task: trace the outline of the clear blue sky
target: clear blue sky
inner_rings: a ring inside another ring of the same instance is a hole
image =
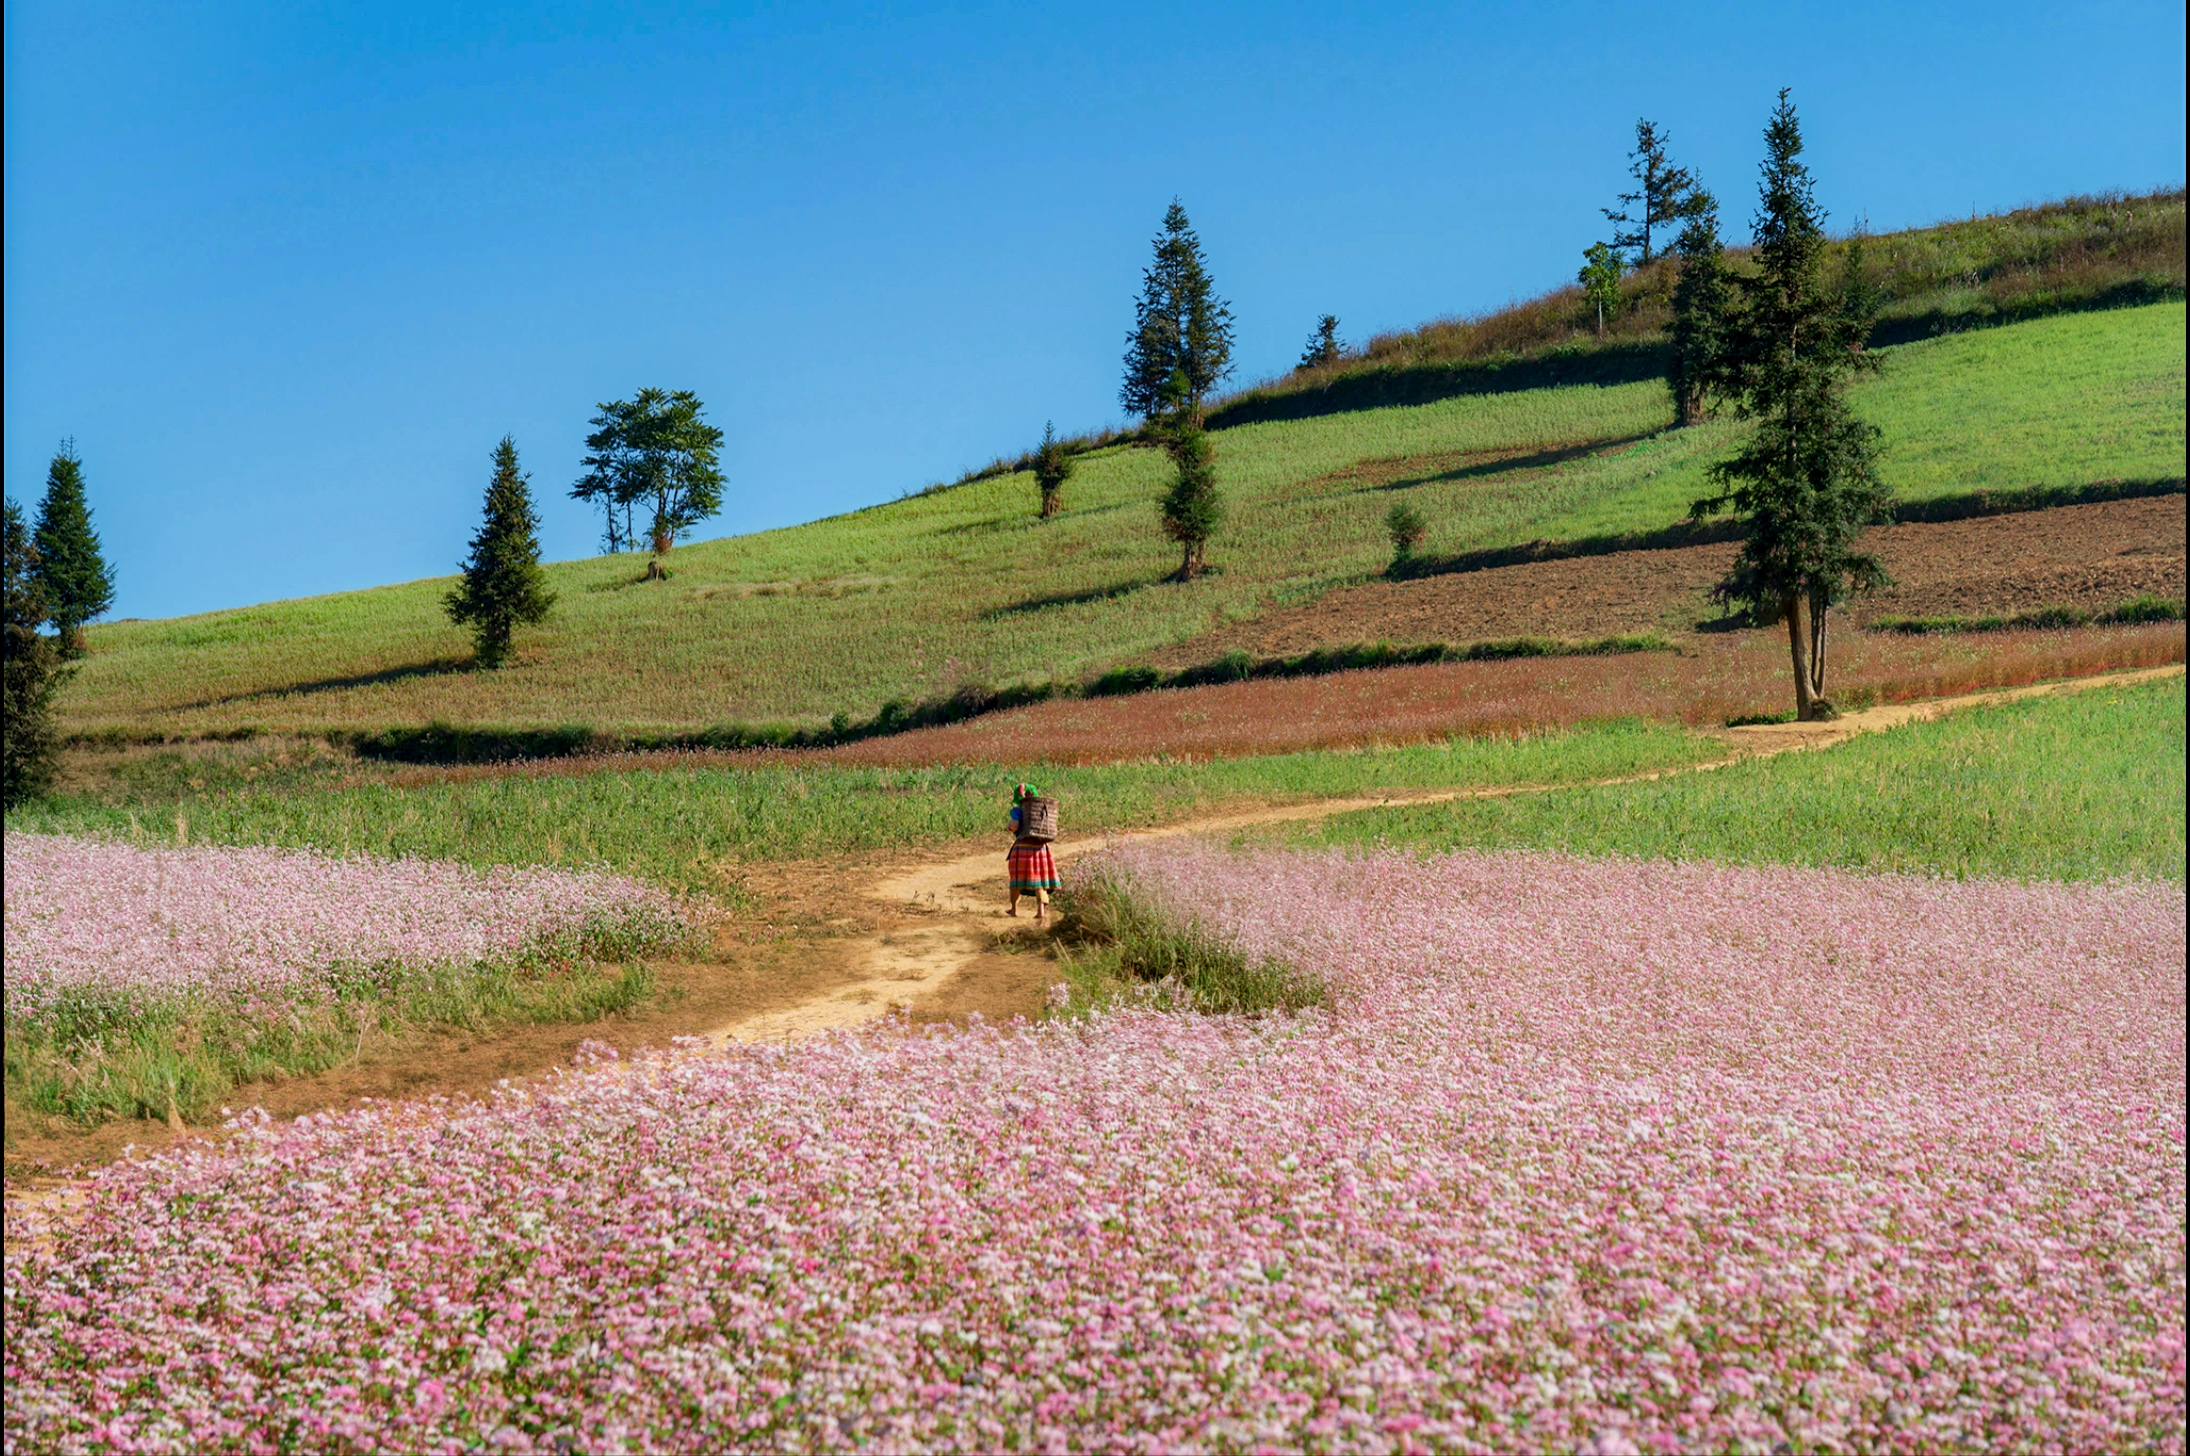
[[[2184,179],[2184,13],[2181,4],[1242,6],[880,8],[406,4],[123,5],[14,0],[5,9],[5,487],[28,508],[59,437],[76,437],[119,592],[115,615],[159,616],[446,573],[462,557],[498,437],[514,433],[541,500],[550,557],[591,554],[598,524],[567,494],[593,404],[650,384],[697,390],[728,435],[726,508],[705,536],[790,524],[893,497],[1060,430],[1114,422],[1120,353],[1149,239],[1174,193],[1184,200],[1238,321],[1239,383],[1284,370],[1325,310],[1348,338],[1496,306],[1567,280],[1621,182],[1635,117],[1651,116],[1743,225],[1775,88],[1793,86],[1826,207],[1881,230],[2077,192],[2174,184]]]

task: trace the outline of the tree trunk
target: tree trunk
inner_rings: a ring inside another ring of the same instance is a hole
[[[1814,698],[1823,696],[1826,671],[1826,631],[1829,606],[1814,595],[1810,604],[1810,657],[1812,692]]]
[[[1803,595],[1790,593],[1782,599],[1782,607],[1788,631],[1796,693],[1796,716],[1799,721],[1809,721],[1812,715],[1812,694],[1806,625],[1803,619]]]

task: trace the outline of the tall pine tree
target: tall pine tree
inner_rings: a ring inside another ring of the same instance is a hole
[[[36,575],[57,630],[60,649],[67,656],[80,656],[84,649],[84,627],[110,608],[115,584],[112,569],[104,562],[86,498],[82,468],[72,440],[64,441],[52,459],[32,538],[37,558]]]
[[[1654,256],[1653,243],[1654,229],[1678,220],[1685,197],[1695,184],[1690,172],[1669,162],[1666,150],[1667,138],[1648,119],[1639,119],[1636,125],[1636,147],[1630,154],[1630,174],[1635,180],[1637,191],[1617,195],[1621,210],[1603,209],[1604,215],[1616,228],[1612,241],[1613,247],[1638,250],[1637,265],[1648,264]]]
[[[45,790],[52,781],[56,746],[51,710],[52,695],[64,675],[55,645],[41,630],[51,619],[50,606],[38,578],[39,558],[21,511],[12,500],[4,503],[4,642],[0,642],[0,797],[9,808]]]
[[[555,599],[539,563],[538,520],[513,439],[505,435],[494,451],[494,473],[485,495],[483,524],[473,539],[459,584],[446,595],[445,607],[451,622],[472,628],[478,665],[498,668],[508,656],[515,627],[542,622]]]
[[[1674,292],[1668,383],[1674,398],[1677,426],[1692,425],[1704,415],[1709,394],[1726,390],[1728,379],[1728,337],[1731,291],[1718,224],[1717,202],[1708,191],[1698,188],[1691,192],[1684,208],[1684,224],[1676,245],[1680,269]]]
[[[1166,214],[1136,308],[1136,324],[1129,338],[1120,399],[1127,411],[1152,421],[1167,408],[1165,394],[1175,372],[1184,378],[1186,407],[1198,415],[1202,399],[1231,371],[1232,319],[1228,304],[1216,298],[1201,247],[1181,204],[1174,198]]]
[[[1747,610],[1753,620],[1786,623],[1800,719],[1832,716],[1825,697],[1827,622],[1829,608],[1849,592],[1873,589],[1887,580],[1878,558],[1855,549],[1864,530],[1887,515],[1892,499],[1876,472],[1876,429],[1857,417],[1844,397],[1848,376],[1876,361],[1852,348],[1855,335],[1838,292],[1821,285],[1824,214],[1815,202],[1796,111],[1783,89],[1767,132],[1760,209],[1754,223],[1756,273],[1736,276],[1741,302],[1729,356],[1741,414],[1758,422],[1749,444],[1711,470],[1720,493],[1695,503],[1698,517],[1730,509],[1742,520],[1747,536],[1731,571],[1715,590],[1720,600]]]

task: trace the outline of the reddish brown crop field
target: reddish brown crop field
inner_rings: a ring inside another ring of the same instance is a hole
[[[1677,652],[1444,664],[1219,685],[1110,698],[1056,701],[966,722],[867,741],[811,757],[874,765],[1045,761],[1076,764],[1153,757],[1229,756],[1420,741],[1458,734],[1492,734],[1632,716],[1712,726],[1737,716],[1784,711],[1792,702],[1791,674],[1783,634],[1751,631],[1693,636]],[[2184,661],[2186,631],[2180,622],[2136,627],[1988,633],[1929,637],[1843,632],[1834,639],[1830,695],[1847,703],[1901,701]]]

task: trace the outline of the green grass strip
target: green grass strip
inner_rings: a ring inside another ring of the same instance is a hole
[[[2181,881],[2185,874],[2185,689],[2178,677],[2146,685],[2060,694],[1979,708],[1858,738],[1828,751],[1790,753],[1717,771],[1650,782],[1351,814],[1289,836],[1306,844],[1397,844],[1435,852],[1466,847],[1547,849],[1597,855],[1831,866],[1868,870],[2075,880],[2139,877]]]
[[[665,884],[737,897],[735,863],[907,848],[995,834],[1001,856],[1011,786],[1029,777],[1062,802],[1065,832],[1072,836],[1175,822],[1221,805],[1479,785],[1567,783],[1695,762],[1724,752],[1717,741],[1671,726],[1630,721],[1515,738],[1464,738],[1403,748],[1062,768],[1037,764],[901,769],[838,766],[670,767],[568,774],[513,774],[403,787],[382,783],[260,786],[247,757],[224,768],[198,757],[151,755],[119,794],[48,799],[9,812],[9,829],[109,835],[129,841],[283,845],[343,854],[414,855],[480,864],[603,865]]]
[[[2070,606],[2051,606],[2017,614],[1976,616],[1948,615],[1908,617],[1888,616],[1873,620],[1867,630],[1915,635],[2024,629],[2054,629],[2104,625],[2122,625],[2183,620],[2184,603],[2146,594],[2110,609],[2094,612]]]

